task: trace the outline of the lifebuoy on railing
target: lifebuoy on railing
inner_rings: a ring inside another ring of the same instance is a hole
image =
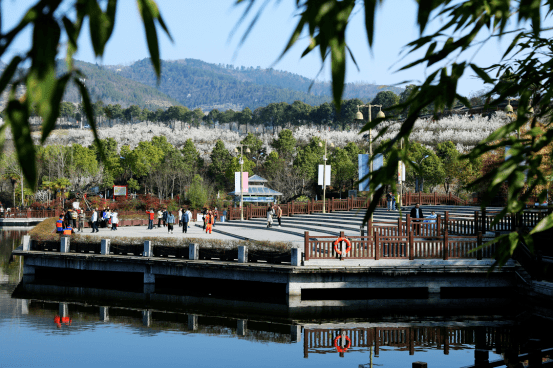
[[[344,254],[348,253],[351,249],[351,241],[345,237],[339,237],[334,243],[334,249],[338,255],[341,255],[343,253],[337,248],[338,244],[342,241],[346,242],[347,246],[346,251],[345,249]]]
[[[344,347],[338,346],[338,340],[343,336],[339,335],[334,339],[333,344],[339,353],[342,353],[347,351],[351,346],[351,339],[346,335],[344,335],[344,339],[345,339],[347,343],[346,344]]]

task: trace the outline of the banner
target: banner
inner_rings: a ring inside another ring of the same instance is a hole
[[[404,182],[405,180],[405,164],[401,161],[399,161],[398,166],[397,175],[398,173],[398,181],[400,181]]]
[[[114,186],[113,189],[114,196],[127,196],[127,187],[125,186]]]
[[[241,193],[239,192],[248,193],[248,172],[242,172],[242,181],[243,191],[240,191],[240,172],[235,172],[235,194],[239,194]]]
[[[359,185],[359,191],[369,191],[369,179],[368,177],[362,180],[370,171],[369,154],[358,154],[358,159]],[[383,166],[383,154],[378,154],[374,157],[373,164],[373,171],[377,171],[379,169]]]
[[[323,173],[325,174],[325,185],[329,187],[331,180],[331,165],[326,165],[326,172],[324,173],[324,170],[323,165],[319,165],[318,168],[318,185],[323,186]]]

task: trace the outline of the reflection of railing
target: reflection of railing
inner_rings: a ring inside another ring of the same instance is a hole
[[[308,357],[308,353],[320,353],[337,352],[341,354],[345,352],[340,346],[336,347],[339,342],[334,340],[339,336],[346,336],[352,341],[348,351],[361,349],[374,348],[375,355],[379,355],[380,349],[384,347],[393,347],[403,351],[409,351],[409,355],[414,355],[416,347],[433,348],[443,350],[444,354],[448,355],[450,350],[463,349],[465,345],[475,345],[485,347],[496,347],[500,345],[506,348],[511,347],[511,329],[491,327],[467,327],[457,328],[435,327],[375,327],[370,328],[324,329],[314,329],[308,328],[304,329],[304,357]]]

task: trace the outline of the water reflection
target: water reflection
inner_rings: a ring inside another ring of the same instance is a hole
[[[232,289],[207,287],[205,292],[184,290],[161,284],[152,292],[120,282],[104,285],[87,281],[44,279],[19,283],[21,259],[10,260],[11,250],[17,247],[26,230],[0,231],[0,325],[4,338],[0,337],[0,356],[6,366],[93,366],[189,366],[296,367],[309,366],[410,367],[414,361],[427,361],[430,367],[455,367],[477,364],[477,354],[490,360],[506,360],[511,365],[520,365],[514,356],[526,351],[530,339],[541,339],[545,348],[553,345],[548,334],[553,325],[550,321],[536,318],[522,298],[508,295],[484,298],[335,300],[311,300],[285,301],[272,295],[275,291],[258,291],[241,300]],[[34,350],[44,349],[32,362],[26,350],[18,342],[35,342]],[[68,362],[55,361],[60,357],[48,352],[74,344],[64,357]],[[104,342],[102,356],[87,348],[89,342]],[[123,341],[131,343],[123,350],[119,348]],[[142,352],[149,352],[148,359],[141,356]],[[175,353],[183,351],[185,359]]]

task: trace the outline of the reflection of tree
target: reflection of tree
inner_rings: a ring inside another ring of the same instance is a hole
[[[1,282],[6,275],[9,283],[17,283],[20,279],[20,269],[22,262],[22,257],[18,256],[14,256],[11,260],[11,252],[20,245],[23,235],[27,234],[27,230],[2,230],[0,238],[0,280]]]

